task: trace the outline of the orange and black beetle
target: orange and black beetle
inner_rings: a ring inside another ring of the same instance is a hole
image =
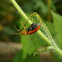
[[[26,29],[24,24],[23,23],[24,28],[23,26],[22,30],[19,30],[15,27],[17,30],[17,31],[23,35],[32,34],[38,31],[41,25],[41,20],[40,23],[32,23],[31,26]],[[34,14],[35,15],[37,16],[36,12],[32,14],[31,13],[31,18]],[[17,34],[19,33],[14,33]],[[24,30],[23,31],[23,29],[24,29]]]

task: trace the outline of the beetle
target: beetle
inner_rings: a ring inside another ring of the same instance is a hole
[[[27,28],[25,28],[26,23],[25,26],[23,23],[23,28],[20,30],[19,30],[15,27],[17,31],[23,35],[25,35],[32,34],[36,32],[40,29],[41,24],[41,20],[40,23],[33,23]],[[38,15],[35,11],[32,15],[31,13],[31,17],[34,15],[38,16],[36,15]],[[14,33],[17,34],[19,33]],[[24,30],[23,31],[23,29],[24,29]]]

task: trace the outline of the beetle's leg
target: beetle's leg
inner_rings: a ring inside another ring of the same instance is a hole
[[[25,26],[22,22],[21,24],[23,25],[23,28],[20,30],[17,29],[15,25],[14,26],[15,28],[19,33],[13,33],[14,34],[21,35],[19,34],[24,28],[25,31],[26,30]]]
[[[22,29],[26,30],[25,26],[22,22],[21,25],[22,23],[23,27],[21,30],[24,30]]]

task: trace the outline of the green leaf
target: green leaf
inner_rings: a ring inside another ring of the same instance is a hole
[[[54,13],[52,10],[52,13],[54,24],[57,36],[58,40],[57,44],[58,44],[61,49],[62,47],[62,16],[59,16],[61,15]]]
[[[23,51],[19,51],[15,57],[13,62],[40,62],[40,57],[37,55],[34,56],[32,53],[32,55],[28,55],[24,60],[23,57]]]

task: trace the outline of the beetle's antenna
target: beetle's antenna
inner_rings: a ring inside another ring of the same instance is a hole
[[[32,13],[29,17],[30,20],[30,17],[33,23],[34,23],[33,17],[32,19],[33,14]]]
[[[12,34],[21,35],[18,33],[14,33]]]
[[[31,14],[31,18],[32,16],[36,16],[40,22],[41,25],[41,23],[40,16],[36,13],[38,12],[33,12],[35,13]],[[33,19],[32,20],[33,22]]]
[[[14,24],[15,29],[19,32],[20,32],[20,30],[16,28],[16,26]]]
[[[15,25],[14,24],[15,29],[19,32],[21,31],[17,29]],[[21,35],[18,33],[14,33],[12,34]]]

